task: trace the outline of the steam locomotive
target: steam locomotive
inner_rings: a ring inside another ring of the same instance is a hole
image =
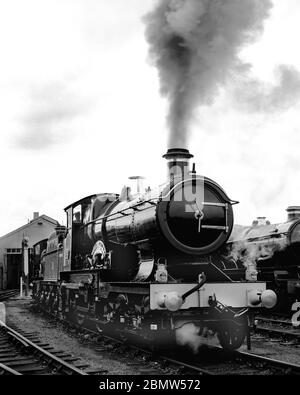
[[[290,312],[291,306],[296,300],[300,301],[300,207],[296,206],[291,206],[287,208],[288,216],[286,222],[276,224],[272,224],[263,217],[259,217],[253,222],[252,226],[234,226],[233,231],[227,243],[227,256],[236,262],[237,265],[244,265],[248,269],[253,265],[258,280],[267,282],[269,288],[274,290],[277,295],[277,303],[274,310],[282,312]]]
[[[226,268],[216,252],[227,242],[233,227],[233,204],[238,203],[231,200],[217,183],[210,179],[196,174],[194,165],[191,172],[189,162],[192,156],[187,149],[168,149],[164,157],[167,161],[168,177],[166,182],[154,190],[148,189],[133,195],[129,187],[125,187],[120,194],[104,193],[88,196],[66,207],[67,227],[61,226],[48,238],[46,250],[41,254],[41,277],[34,282],[33,298],[39,305],[82,326],[86,319],[93,322],[99,331],[112,329],[155,342],[162,342],[175,336],[176,330],[192,322],[199,330],[199,336],[208,332],[216,334],[222,346],[231,350],[239,348],[247,335],[252,312],[263,307],[272,307],[276,302],[276,295],[266,288],[266,282],[245,281],[245,268]]]

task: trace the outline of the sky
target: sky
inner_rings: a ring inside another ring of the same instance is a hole
[[[89,194],[104,192],[120,192],[132,174],[146,176],[145,184],[154,187],[165,180],[166,170],[162,156],[167,149],[166,100],[160,96],[157,69],[150,63],[142,18],[157,3],[152,0],[30,0],[0,0],[0,45],[1,51],[0,74],[0,161],[1,175],[0,236],[30,221],[34,210],[65,223],[63,207]],[[191,126],[189,145],[198,172],[218,182],[232,199],[241,203],[234,207],[236,224],[249,224],[256,216],[267,216],[273,223],[286,220],[286,206],[300,204],[300,127],[298,85],[291,82],[289,98],[295,89],[294,99],[283,108],[268,110],[246,109],[238,102],[233,102],[228,92],[234,88],[234,83],[221,90],[211,105],[199,108]],[[270,16],[266,21],[264,31],[257,41],[246,47],[240,53],[241,58],[252,65],[253,76],[266,84],[277,82],[279,65],[284,65],[300,71],[299,33],[300,4],[298,0],[275,1]]]

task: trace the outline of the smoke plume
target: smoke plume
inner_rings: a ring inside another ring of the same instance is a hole
[[[212,104],[221,86],[224,86],[230,77],[237,74],[245,75],[252,67],[240,59],[239,52],[245,45],[254,42],[262,32],[264,20],[269,16],[272,5],[271,0],[160,0],[154,10],[145,16],[146,30],[146,35],[150,48],[150,57],[158,70],[159,74],[161,94],[168,99],[169,108],[167,119],[170,130],[169,141],[169,147],[181,146],[186,148],[189,131],[189,124],[197,107]]]
[[[275,71],[276,81],[274,84],[267,84],[253,78],[244,78],[239,80],[237,85],[232,89],[231,96],[235,105],[240,109],[247,112],[255,112],[268,113],[284,111],[288,109],[299,101],[300,95],[300,72],[292,66],[284,65],[279,65]]]

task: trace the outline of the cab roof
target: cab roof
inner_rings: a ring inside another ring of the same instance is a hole
[[[116,196],[117,199],[119,195],[115,193],[100,193],[98,194],[93,194],[80,199],[70,204],[64,208],[64,211],[68,210],[70,207],[74,207],[81,203],[82,202],[88,199],[97,198],[95,197],[102,196],[112,196],[112,195]]]

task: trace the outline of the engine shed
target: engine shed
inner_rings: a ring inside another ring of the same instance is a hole
[[[31,257],[32,247],[39,241],[47,238],[50,233],[54,231],[55,227],[59,225],[58,221],[46,215],[41,215],[37,212],[33,212],[33,218],[28,223],[0,237],[0,290],[7,289],[14,289],[20,287],[20,280],[22,269],[22,241],[24,237],[28,238],[29,256],[29,262]]]

